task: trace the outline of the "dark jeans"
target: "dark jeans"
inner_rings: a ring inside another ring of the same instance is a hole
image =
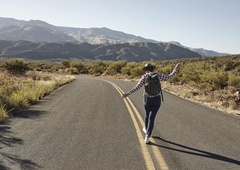
[[[146,114],[145,112],[145,127],[147,131],[147,133],[146,133],[149,137],[151,136],[154,125],[154,121],[157,113],[161,105],[161,100],[160,96],[152,97],[152,98],[144,96],[143,103],[145,110]]]

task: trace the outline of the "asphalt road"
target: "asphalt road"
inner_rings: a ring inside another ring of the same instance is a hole
[[[137,83],[114,80],[108,80],[109,82],[100,79],[85,77],[78,77],[75,81],[57,90],[27,110],[17,115],[10,121],[0,125],[0,170],[16,169],[73,170],[89,169],[96,170],[137,169],[135,170],[148,169],[193,170],[240,170],[240,117],[228,114],[188,101],[179,98],[171,94],[164,92],[164,98],[165,100],[156,118],[155,125],[150,144],[146,145],[143,141],[142,123],[144,116],[144,111],[142,105],[142,90],[134,94],[127,99],[120,98],[120,90],[127,91]]]

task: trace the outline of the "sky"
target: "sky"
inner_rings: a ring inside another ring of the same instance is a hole
[[[187,47],[198,48],[202,48],[219,52],[233,54],[240,54],[240,0],[118,0],[60,0],[0,0],[0,17],[13,18],[27,21],[32,20],[41,20],[56,26],[61,26],[83,28],[99,28],[104,27],[115,30],[149,39],[166,42],[172,41],[176,41]]]

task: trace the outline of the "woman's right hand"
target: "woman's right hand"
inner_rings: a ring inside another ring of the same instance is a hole
[[[123,98],[125,98],[129,95],[125,93],[125,94],[122,95]]]

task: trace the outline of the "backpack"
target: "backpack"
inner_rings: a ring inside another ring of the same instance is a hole
[[[161,84],[157,73],[153,73],[155,74],[148,74],[146,78],[144,86],[145,86],[145,92],[150,96],[154,96],[159,94],[160,93],[161,93],[162,99],[163,101],[163,96],[162,91]]]

